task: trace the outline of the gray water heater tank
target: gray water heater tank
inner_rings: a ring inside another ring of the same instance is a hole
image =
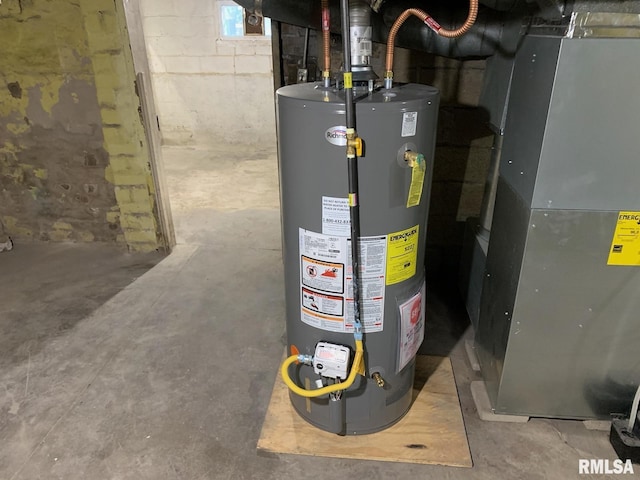
[[[424,336],[424,255],[439,96],[436,88],[408,83],[389,90],[356,91],[356,128],[365,145],[363,154],[359,159],[359,197],[361,224],[361,286],[366,370],[342,396],[343,433],[350,435],[372,433],[394,424],[406,413],[411,404],[418,336]],[[324,341],[353,348],[349,226],[344,97],[341,91],[324,89],[317,84],[298,84],[277,90],[277,117],[285,279],[287,345],[289,352],[313,355],[318,342]],[[291,393],[290,398],[295,410],[308,422],[326,431],[335,431],[335,409],[331,408],[328,396],[308,399]],[[306,389],[316,388],[322,377],[314,372],[314,366],[292,365],[289,372],[295,383]],[[406,149],[424,155],[422,172],[407,165],[403,155]],[[421,201],[407,202],[412,189],[414,195],[421,190]],[[384,381],[383,388],[371,376],[377,372]]]

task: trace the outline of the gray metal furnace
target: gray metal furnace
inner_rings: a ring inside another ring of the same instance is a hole
[[[476,327],[476,347],[487,390],[496,413],[569,418],[609,418],[610,413],[627,411],[640,380],[638,345],[640,338],[640,115],[640,39],[626,37],[639,35],[637,15],[576,14],[568,26],[534,26],[520,41],[511,83],[494,213],[484,275],[479,321]]]
[[[424,332],[424,255],[439,96],[435,88],[422,85],[402,85],[389,90],[356,91],[357,130],[365,145],[359,165],[361,239],[361,282],[366,371],[343,393],[339,412],[331,407],[329,397],[303,398],[291,392],[290,397],[295,410],[308,422],[322,429],[352,435],[376,432],[398,421],[411,405],[416,351]],[[341,92],[314,84],[301,84],[280,88],[277,93],[278,138],[282,215],[288,350],[293,354],[313,355],[317,344],[324,341],[349,347],[354,344],[351,321],[348,187],[345,154],[345,104]],[[295,365],[288,369],[297,386],[308,389],[318,388],[327,379],[317,373],[317,366]],[[403,156],[407,150],[424,155],[425,161],[420,169],[409,167]],[[336,431],[336,414],[343,419],[343,432]]]

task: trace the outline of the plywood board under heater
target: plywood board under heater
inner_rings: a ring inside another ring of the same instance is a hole
[[[396,462],[444,465],[462,467],[473,467],[450,359],[442,357],[417,356],[413,405],[405,417],[392,427],[376,434],[341,437],[315,428],[302,419],[294,410],[289,401],[287,388],[279,376],[277,377],[257,448],[267,452]]]

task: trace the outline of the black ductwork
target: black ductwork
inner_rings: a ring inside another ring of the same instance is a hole
[[[454,58],[475,57],[486,57],[492,55],[499,47],[500,40],[505,24],[522,17],[522,10],[516,13],[517,9],[528,3],[521,0],[485,0],[480,3],[487,3],[497,8],[481,7],[476,23],[466,35],[455,40],[439,36],[417,19],[409,19],[398,34],[396,42],[397,46]],[[390,0],[382,3],[373,1],[379,6],[378,13],[372,14],[373,32],[373,42],[386,43],[389,30],[394,21],[405,9],[418,6],[428,12],[445,28],[455,28],[465,21],[468,11],[468,0],[419,2],[408,0]],[[255,11],[274,20],[293,25],[320,30],[320,1],[278,0],[235,0],[248,11]],[[339,21],[340,17],[338,1],[331,1],[332,32],[340,34]]]
[[[514,12],[499,11],[481,6],[475,23],[468,33],[461,37],[453,39],[439,36],[415,17],[409,18],[399,31],[396,38],[395,46],[422,51],[446,57],[456,58],[477,57],[487,57],[494,54],[500,47],[500,41],[505,25],[516,20],[520,21],[521,15]],[[418,2],[420,7],[439,22],[444,28],[453,29],[463,24],[467,16],[469,3],[467,0],[458,0],[446,2]],[[391,2],[382,6],[379,14],[373,16],[373,40],[386,44],[389,29],[395,20],[405,9],[417,6],[415,1],[408,0]]]
[[[413,49],[451,58],[488,57],[501,50],[501,38],[506,26],[515,22],[520,23],[525,16],[537,16],[547,18],[556,18],[573,11],[600,11],[632,13],[640,13],[640,0],[480,0],[481,6],[476,23],[467,34],[460,38],[450,39],[438,36],[432,30],[415,18],[409,19],[397,35],[396,46]],[[423,9],[437,20],[444,28],[455,28],[465,21],[468,10],[468,0],[431,1],[403,0],[368,0],[375,12],[372,16],[373,32],[373,42],[386,43],[389,30],[395,19],[407,8],[416,7]],[[319,1],[281,0],[234,0],[249,11],[254,11],[279,22],[320,30],[321,11]],[[340,13],[338,0],[330,0],[333,33],[340,33]]]

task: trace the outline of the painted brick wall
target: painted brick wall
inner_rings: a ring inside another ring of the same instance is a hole
[[[215,143],[275,143],[275,119],[273,93],[271,39],[267,37],[248,37],[235,40],[222,38],[220,31],[220,2],[195,0],[142,0],[141,5],[144,29],[162,135],[165,144],[191,145],[203,145]]]
[[[149,251],[159,247],[159,235],[154,209],[154,198],[143,129],[139,117],[132,62],[121,3],[110,0],[85,0],[66,2],[5,0],[0,6],[0,41],[2,45],[2,69],[0,76],[0,217],[10,235],[19,240],[116,242],[133,250]]]

